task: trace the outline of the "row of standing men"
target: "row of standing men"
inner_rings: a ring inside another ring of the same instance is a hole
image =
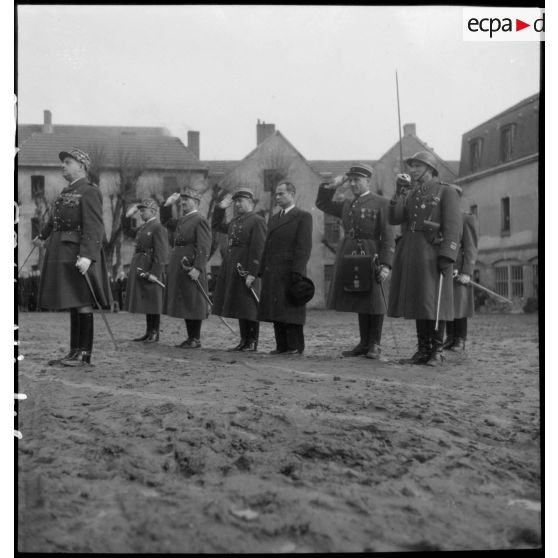
[[[273,194],[280,211],[271,216],[268,223],[254,211],[254,193],[246,187],[224,197],[215,209],[211,225],[198,210],[201,195],[193,189],[171,195],[162,206],[150,198],[128,209],[128,218],[138,210],[143,224],[135,230],[125,218],[125,231],[136,239],[136,249],[130,267],[125,310],[146,315],[146,333],[135,341],[158,342],[161,313],[186,320],[187,339],[179,346],[190,349],[201,348],[201,325],[210,313],[239,320],[240,341],[231,351],[257,351],[260,321],[273,322],[276,345],[271,354],[302,354],[305,348],[303,328],[306,316],[305,303],[313,296],[313,284],[305,275],[312,245],[312,214],[295,206],[296,186],[286,180],[278,184]],[[360,342],[342,355],[379,359],[384,314],[416,320],[418,349],[408,362],[435,365],[443,362],[443,348],[464,351],[467,319],[472,313],[471,287],[467,285],[476,255],[476,226],[470,217],[460,211],[459,188],[438,181],[435,159],[427,152],[420,152],[406,160],[410,175],[396,176],[396,193],[391,200],[370,192],[373,169],[365,164],[353,165],[347,173],[319,186],[316,207],[341,219],[345,234],[337,253],[327,307],[358,314]],[[101,193],[86,177],[90,162],[88,154],[76,148],[59,154],[68,185],[55,202],[49,223],[34,242],[46,246],[38,305],[51,309],[70,308],[70,350],[67,356],[49,363],[83,367],[91,362],[93,327],[91,291],[101,306],[110,306],[110,292],[101,242],[104,234]],[[211,229],[227,233],[228,242],[211,307],[206,299],[207,283],[206,267],[211,245]],[[336,202],[335,190],[347,182],[355,198]],[[180,202],[182,215],[178,219],[172,218],[172,205]],[[234,218],[226,224],[226,209],[234,203]],[[401,225],[401,235],[396,244],[392,225]],[[169,253],[167,229],[173,232],[173,246]],[[445,343],[443,335],[446,322],[451,323]]]

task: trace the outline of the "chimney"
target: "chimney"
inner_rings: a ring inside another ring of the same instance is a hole
[[[408,123],[403,125],[403,135],[405,136],[412,135],[416,136],[416,124],[414,123]]]
[[[188,145],[187,146],[190,151],[196,156],[199,161],[200,157],[200,131],[188,131],[187,134]]]
[[[46,133],[50,134],[53,133],[52,116],[52,114],[50,110],[44,110],[44,121],[42,129],[42,133]]]
[[[275,132],[275,124],[262,122],[258,118],[257,127],[257,145],[260,145],[261,143]]]

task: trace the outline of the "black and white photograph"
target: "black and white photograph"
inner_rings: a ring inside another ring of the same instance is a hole
[[[543,524],[540,335],[539,211],[545,196],[539,157],[544,116],[544,9],[458,6],[15,4],[14,113],[15,278],[14,550],[21,553],[115,554],[374,553],[543,549]]]

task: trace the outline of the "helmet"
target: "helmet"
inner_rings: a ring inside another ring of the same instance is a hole
[[[405,163],[409,164],[413,161],[418,161],[425,164],[433,169],[433,175],[436,176],[438,175],[438,170],[436,160],[434,156],[431,152],[425,151],[419,151],[411,157],[405,159]]]

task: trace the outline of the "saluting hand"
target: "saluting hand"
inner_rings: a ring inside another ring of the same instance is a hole
[[[177,202],[180,198],[180,194],[179,192],[175,192],[168,197],[164,205],[164,206],[168,206],[173,204]]]
[[[126,212],[126,218],[129,218],[137,212],[138,210],[137,204],[132,204],[128,209]]]
[[[219,201],[218,207],[222,209],[227,209],[232,203],[232,195],[228,192],[220,202]]]
[[[75,264],[81,274],[85,275],[89,268],[91,264],[91,260],[89,258],[83,257],[78,256],[78,258],[76,264]]]

